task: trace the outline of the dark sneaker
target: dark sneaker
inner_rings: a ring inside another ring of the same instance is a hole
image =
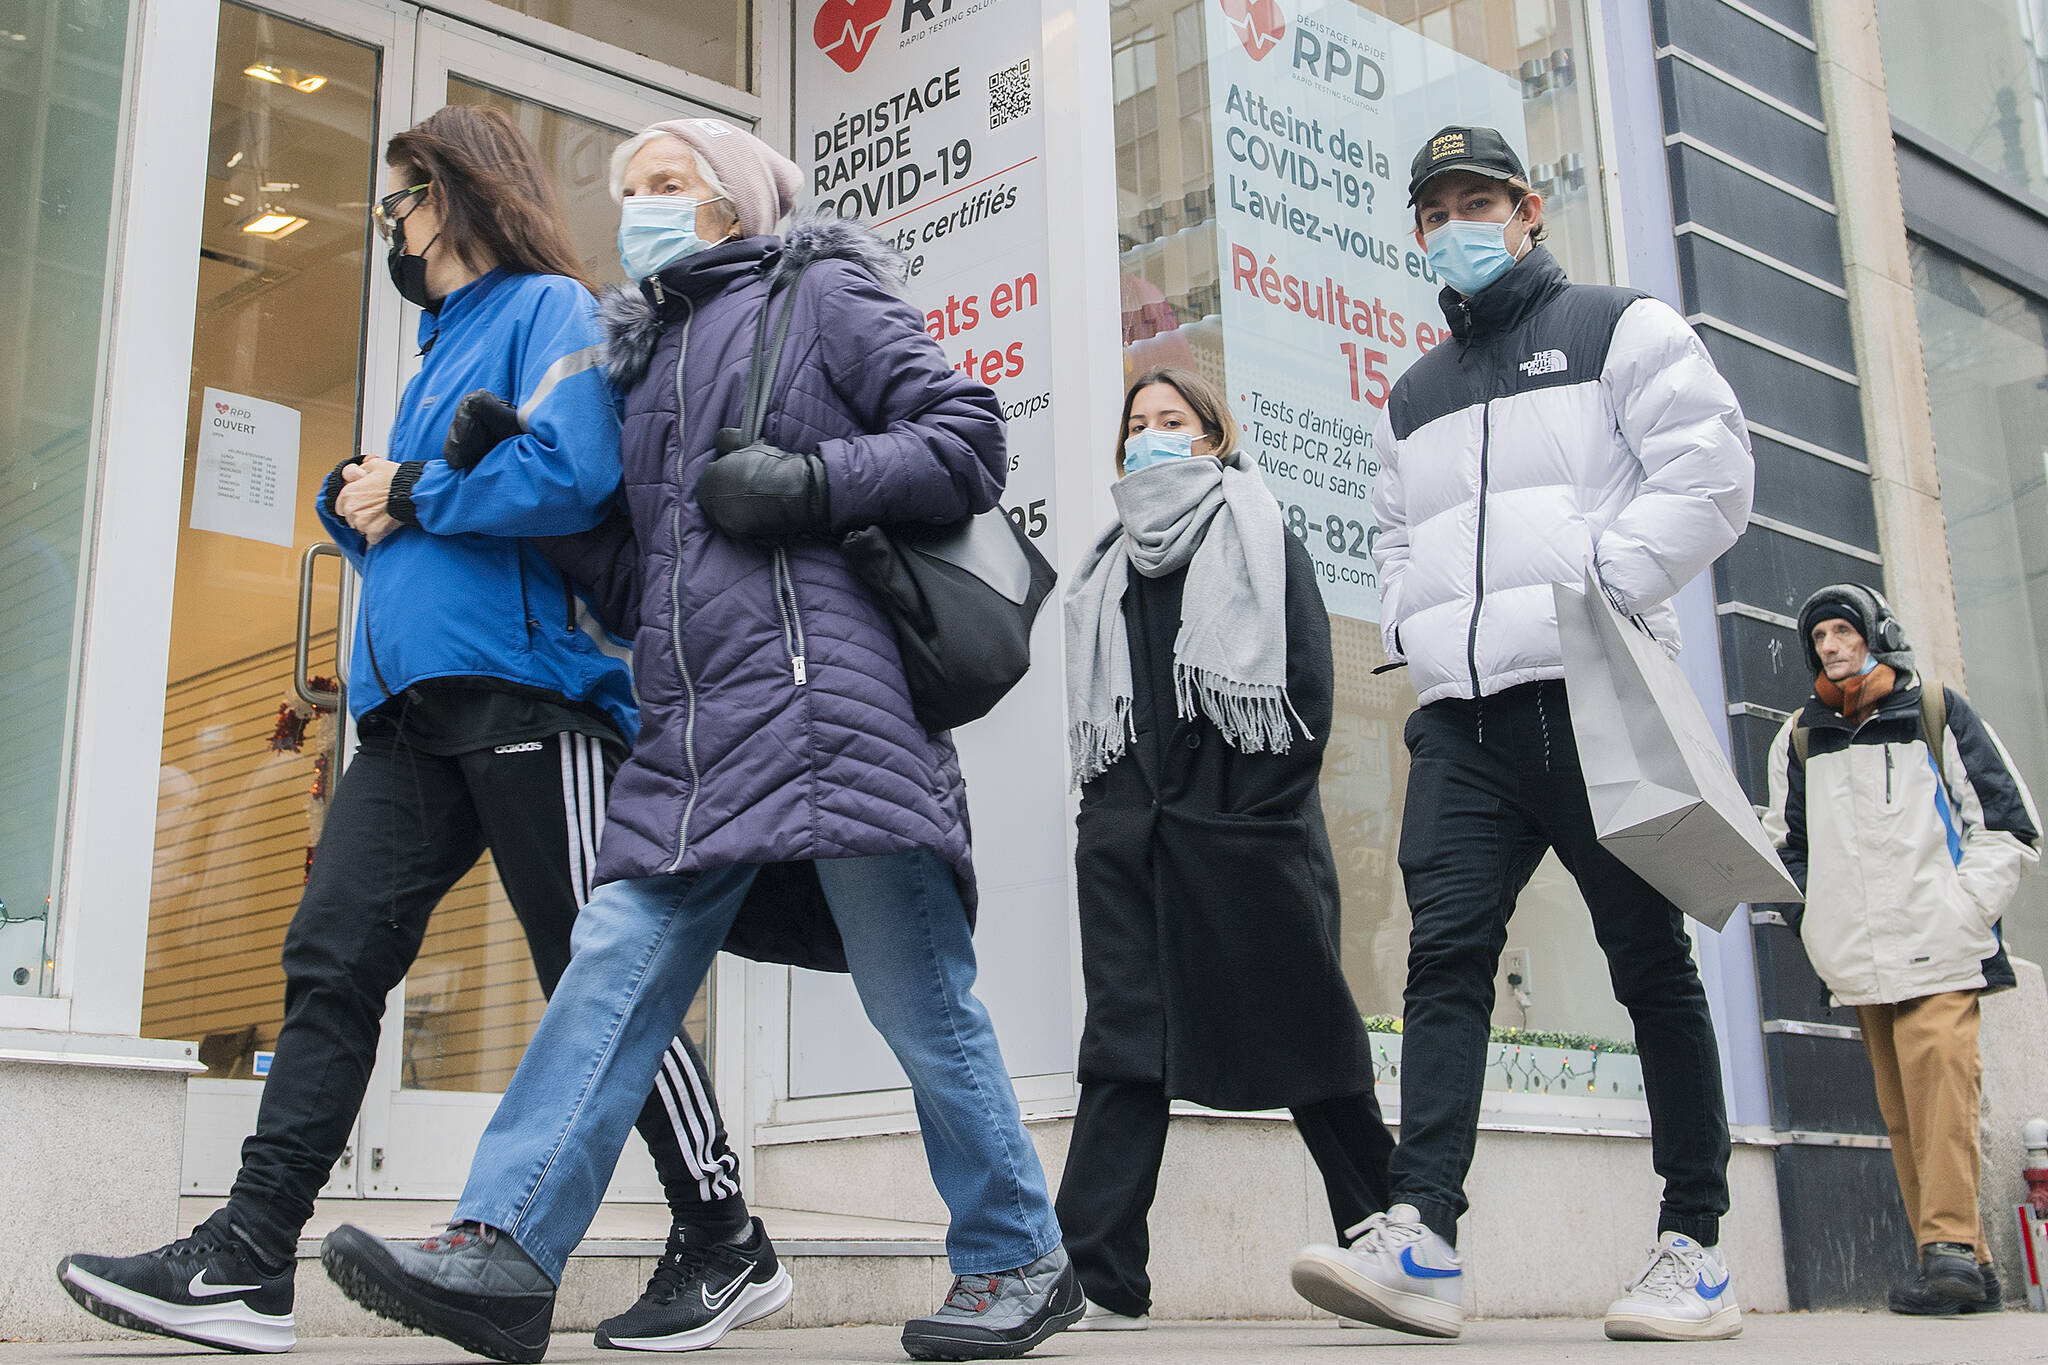
[[[1955,1243],[1931,1243],[1922,1248],[1920,1266],[1921,1277],[1931,1291],[1960,1302],[1982,1300],[1985,1288],[1973,1247]]]
[[[938,1313],[906,1323],[902,1336],[902,1346],[911,1359],[945,1361],[1012,1358],[1025,1355],[1048,1337],[1080,1320],[1087,1305],[1063,1245],[1021,1269],[990,1275],[959,1275]]]
[[[1916,1274],[1910,1279],[1893,1288],[1888,1295],[1888,1306],[1892,1312],[1903,1315],[1926,1316],[1951,1316],[1995,1313],[2003,1310],[2002,1289],[1992,1265],[1980,1265],[1979,1272],[1985,1288],[1982,1297],[1974,1300],[1959,1300],[1933,1290],[1922,1275]]]
[[[295,1263],[287,1261],[279,1272],[265,1271],[250,1245],[232,1229],[222,1210],[197,1226],[190,1235],[141,1256],[117,1257],[75,1254],[62,1260],[57,1271],[65,1291],[86,1311],[116,1326],[232,1351],[255,1353],[284,1353],[296,1345],[293,1312]]]
[[[354,1226],[342,1225],[323,1240],[320,1258],[330,1277],[350,1299],[382,1317],[447,1340],[474,1353],[507,1362],[539,1362],[546,1353],[556,1294],[555,1283],[505,1233],[477,1223],[459,1223],[421,1242],[386,1242]]]
[[[691,1243],[680,1223],[673,1227],[663,1256],[639,1301],[629,1310],[599,1324],[593,1341],[601,1348],[680,1352],[713,1346],[731,1330],[769,1316],[790,1302],[793,1284],[787,1269],[780,1265],[760,1218],[753,1218],[749,1237],[743,1242]]]

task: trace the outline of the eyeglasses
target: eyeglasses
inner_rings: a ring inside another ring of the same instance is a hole
[[[381,198],[372,208],[373,221],[380,237],[388,240],[397,224],[401,222],[406,215],[397,214],[397,210],[407,198],[420,194],[430,188],[430,182],[402,189]]]

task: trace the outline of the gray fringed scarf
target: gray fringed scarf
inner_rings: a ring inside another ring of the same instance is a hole
[[[1064,600],[1070,756],[1076,786],[1094,779],[1122,757],[1133,734],[1131,653],[1121,606],[1131,569],[1158,578],[1186,566],[1181,625],[1173,647],[1176,708],[1182,719],[1204,714],[1229,744],[1243,753],[1286,752],[1292,739],[1286,681],[1285,533],[1279,506],[1248,457],[1240,451],[1224,462],[1198,455],[1151,467],[1121,479],[1112,489],[1119,515],[1080,569]]]

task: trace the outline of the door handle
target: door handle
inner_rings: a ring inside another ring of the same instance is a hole
[[[314,568],[316,560],[326,555],[345,560],[340,550],[332,544],[323,542],[309,546],[302,556],[300,570],[297,621],[294,649],[293,685],[297,696],[307,705],[338,712],[341,704],[342,689],[340,683],[332,690],[312,688],[308,676]],[[339,647],[342,627],[341,608],[338,604],[337,617],[337,651]]]

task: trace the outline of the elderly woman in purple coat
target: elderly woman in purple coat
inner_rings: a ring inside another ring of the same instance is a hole
[[[623,263],[639,285],[607,300],[608,368],[623,405],[623,508],[598,530],[550,548],[612,632],[632,638],[643,730],[612,791],[595,893],[578,922],[573,959],[480,1146],[450,1231],[419,1244],[388,1244],[348,1227],[328,1237],[322,1259],[344,1290],[373,1310],[502,1360],[541,1360],[564,1262],[589,1225],[667,1042],[722,945],[753,957],[850,971],[866,1011],[910,1077],[933,1179],[952,1214],[947,1247],[956,1282],[938,1312],[905,1325],[903,1348],[918,1360],[1019,1356],[1081,1316],[1083,1300],[986,1011],[974,993],[973,884],[963,782],[951,740],[917,723],[889,622],[846,567],[836,537],[871,524],[951,522],[995,505],[1005,481],[1005,427],[991,390],[951,369],[917,311],[898,297],[903,263],[874,236],[848,223],[811,218],[774,237],[801,181],[796,166],[748,133],[716,119],[658,123],[620,148],[612,163]],[[708,1344],[727,1328],[775,1310],[780,1279],[770,1253],[727,1257],[702,1272],[703,1325],[680,1324],[673,1350]],[[770,298],[793,309],[760,443],[721,456],[720,430],[739,427],[756,326]]]

